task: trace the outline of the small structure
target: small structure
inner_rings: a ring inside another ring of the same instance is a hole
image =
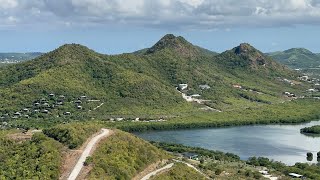
[[[12,115],[16,116],[21,116],[21,113],[19,112],[17,112]]]
[[[52,93],[48,95],[50,96],[48,97],[54,97],[56,95]]]
[[[80,96],[80,99],[86,99],[88,97],[86,96]]]
[[[65,112],[64,115],[71,115],[71,112]]]
[[[268,171],[264,170],[262,170],[258,172],[264,175],[268,175],[269,174]]]
[[[116,118],[117,121],[123,121],[125,119],[123,118]]]
[[[179,83],[178,88],[180,91],[184,90],[188,88],[188,84],[180,84]]]
[[[234,84],[233,87],[235,88],[242,89],[242,86],[237,84]]]
[[[314,89],[308,89],[307,92],[316,92],[318,90]]]
[[[60,99],[65,99],[65,96],[64,95],[60,95],[59,98]]]
[[[182,152],[183,157],[190,159],[197,160],[198,160],[199,155],[195,153],[187,152],[183,153]]]
[[[34,111],[35,113],[39,113],[41,111],[39,109],[35,109]]]
[[[212,88],[208,85],[206,84],[204,85],[199,85],[199,88],[203,90],[206,90]]]
[[[194,94],[190,96],[193,98],[198,98],[202,96],[199,94]]]
[[[77,104],[81,104],[83,102],[79,100],[78,100],[74,102]]]
[[[289,173],[288,175],[293,178],[303,178],[303,175],[298,174],[294,173]]]
[[[80,109],[78,110],[82,109],[82,106],[78,105],[77,108],[78,109]]]
[[[41,111],[42,113],[47,114],[49,113],[49,111],[45,109]]]
[[[35,105],[33,106],[39,106],[41,104],[37,102],[33,104]]]
[[[28,108],[24,108],[23,111],[25,112],[29,112],[29,109]]]

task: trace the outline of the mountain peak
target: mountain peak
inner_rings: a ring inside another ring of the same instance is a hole
[[[314,54],[314,53],[307,49],[303,48],[290,48],[292,49],[285,50],[284,53],[297,53],[310,54]]]
[[[146,53],[148,54],[163,50],[163,49],[167,49],[174,50],[175,52],[185,56],[191,56],[200,51],[192,44],[180,36],[176,36],[172,34],[168,34],[163,37],[154,45],[150,48],[148,49]]]

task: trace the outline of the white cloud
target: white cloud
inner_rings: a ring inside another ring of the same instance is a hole
[[[16,8],[14,7],[18,6],[18,2],[15,0],[0,0],[0,9],[7,9]]]
[[[320,0],[247,0],[245,1],[233,0],[135,0],[39,0],[0,0],[0,22],[5,23],[8,17],[14,17],[18,19],[17,24],[39,24],[46,23],[52,26],[58,26],[67,22],[68,26],[75,26],[79,25],[83,26],[100,25],[104,26],[118,24],[126,24],[136,26],[166,28],[212,29],[219,28],[230,28],[240,26],[256,26],[260,27],[271,26],[293,26],[299,24],[307,24],[320,25]]]

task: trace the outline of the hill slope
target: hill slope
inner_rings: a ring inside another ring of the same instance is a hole
[[[306,49],[302,48],[294,48],[281,52],[277,52],[267,53],[267,55],[268,55],[281,63],[286,65],[290,67],[295,69],[298,68],[305,68],[316,67],[320,66],[320,55],[318,54],[316,54]]]
[[[217,55],[192,44],[183,38],[172,35],[166,35],[153,46],[138,53],[133,53],[109,56],[97,53],[81,45],[71,44],[62,46],[57,49],[31,61],[16,64],[0,69],[0,114],[3,119],[38,118],[58,118],[63,120],[97,118],[104,119],[112,117],[127,116],[133,118],[154,115],[158,116],[169,115],[179,115],[179,113],[189,113],[199,111],[204,108],[212,108],[227,110],[280,102],[283,90],[298,93],[306,88],[304,84],[284,83],[283,79],[295,80],[299,75],[276,62],[248,44],[243,44],[230,50]],[[175,89],[181,83],[188,83],[188,88],[182,92],[188,95],[200,94],[201,104],[189,103],[183,99],[181,93]]]

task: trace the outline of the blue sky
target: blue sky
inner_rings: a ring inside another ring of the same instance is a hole
[[[234,47],[243,42],[247,42],[264,52],[283,50],[295,47],[304,47],[314,52],[320,52],[319,42],[320,22],[320,0],[249,0],[245,1],[227,0],[156,0],[152,1],[146,0],[58,0],[54,1],[40,0],[0,0],[0,37],[1,41],[0,52],[26,52],[35,51],[45,52],[50,51],[66,43],[80,43],[101,53],[114,54],[130,52],[151,46],[163,36],[168,33],[182,36],[192,43],[214,51],[220,52]]]

